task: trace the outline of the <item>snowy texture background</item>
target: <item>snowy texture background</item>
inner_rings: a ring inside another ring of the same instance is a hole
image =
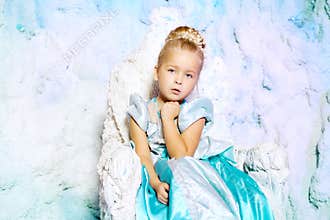
[[[330,157],[330,3],[326,0],[274,0],[270,1],[248,0],[150,1],[71,0],[65,1],[46,1],[0,0],[0,205],[0,219],[99,219],[98,196],[98,180],[96,165],[100,155],[101,135],[106,112],[109,75],[114,68],[141,51],[149,51],[151,56],[145,56],[151,68],[167,32],[178,25],[190,25],[200,30],[207,40],[206,63],[200,79],[199,92],[213,98],[217,120],[213,133],[220,138],[229,139],[242,148],[247,148],[264,143],[275,143],[286,148],[290,172],[288,181],[290,192],[287,198],[286,219],[330,219]]]

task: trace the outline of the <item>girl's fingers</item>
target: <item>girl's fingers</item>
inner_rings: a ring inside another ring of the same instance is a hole
[[[169,185],[166,183],[161,183],[159,186],[158,190],[157,191],[157,197],[160,202],[166,205],[167,203],[168,205],[168,197],[169,197],[168,193],[169,189]]]
[[[166,199],[168,199],[168,193],[164,192],[166,193],[161,194],[162,197]]]
[[[163,191],[162,189],[161,194],[164,198],[168,198],[169,185],[167,183],[163,183],[162,187],[163,185]]]
[[[162,193],[159,193],[158,199],[161,203],[166,204],[168,203],[168,193],[167,193],[163,191]]]
[[[166,182],[164,185],[164,187],[167,193],[169,190],[169,186]]]
[[[159,194],[159,197],[166,199],[168,198],[168,194],[165,190],[164,188]]]
[[[159,195],[158,198],[158,199],[161,203],[165,203],[165,202],[163,197]]]
[[[157,199],[161,202],[161,203],[166,204],[168,203],[168,199],[165,198],[161,196]]]

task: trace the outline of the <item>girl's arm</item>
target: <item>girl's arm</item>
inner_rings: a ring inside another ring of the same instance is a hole
[[[166,182],[161,182],[155,170],[151,159],[149,146],[145,132],[139,127],[132,117],[130,118],[129,127],[129,131],[131,140],[134,142],[135,146],[135,150],[139,157],[141,161],[141,162],[146,168],[150,178],[150,184],[155,191],[156,191],[158,200],[164,204],[168,204],[168,196],[169,186]]]
[[[198,146],[200,139],[205,123],[205,118],[201,118],[192,124],[180,134],[176,122],[175,124],[175,119],[178,115],[180,110],[179,104],[174,102],[169,102],[164,104],[161,116],[163,128],[163,132],[168,152],[171,158],[175,158],[177,159],[181,157],[188,156],[193,156]]]
[[[141,162],[146,168],[150,177],[150,183],[153,188],[154,188],[154,186],[160,182],[158,176],[155,171],[150,154],[150,151],[146,135],[144,131],[139,127],[132,117],[130,118],[129,127],[129,132],[131,140],[134,142],[135,146],[135,150],[141,161]]]

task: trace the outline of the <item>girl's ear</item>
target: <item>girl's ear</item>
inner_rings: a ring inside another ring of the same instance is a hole
[[[158,68],[157,64],[154,68],[154,80],[157,81],[158,81]]]

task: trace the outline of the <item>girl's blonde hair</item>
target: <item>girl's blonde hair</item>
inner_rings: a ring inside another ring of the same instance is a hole
[[[159,55],[158,58],[158,66],[160,66],[165,55],[168,49],[176,48],[185,49],[195,52],[197,52],[201,59],[201,60],[203,64],[204,57],[204,53],[203,51],[206,45],[204,39],[197,30],[191,27],[185,26],[180,26],[175,29],[171,31],[165,40],[165,44],[161,50]]]

